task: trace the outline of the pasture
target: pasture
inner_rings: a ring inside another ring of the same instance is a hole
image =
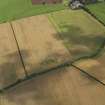
[[[25,17],[32,16],[36,15],[43,14],[56,11],[61,10],[66,8],[63,4],[49,5],[32,5],[31,0],[1,0],[0,3],[0,23],[1,23],[13,20],[19,19]]]
[[[87,6],[88,9],[101,21],[105,24],[105,2],[101,2],[103,3],[98,3],[93,5],[91,4]]]

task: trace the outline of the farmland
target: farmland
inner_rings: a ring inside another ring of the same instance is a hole
[[[76,58],[81,56],[90,54],[94,51],[97,50],[97,49],[104,39],[105,37],[105,28],[97,21],[85,12],[82,10],[73,11],[71,10],[63,10],[60,12],[51,13],[49,16],[49,18],[52,23],[60,34],[60,38],[55,35],[58,40],[60,40],[62,39],[65,45],[69,50],[72,55],[73,58]]]
[[[37,15],[39,14],[53,12],[55,11],[64,9],[66,7],[62,4],[50,5],[32,5],[31,0],[1,0],[0,3],[0,23],[13,20],[29,16]]]
[[[86,7],[100,20],[104,23],[105,23],[105,2],[101,2],[103,3],[98,3],[93,5],[91,4]]]
[[[63,68],[54,72],[47,73],[43,75],[28,81],[15,87],[11,89],[1,96],[1,103],[3,103],[3,105],[19,105],[23,104],[28,105],[65,105],[86,105],[94,105],[95,102],[95,105],[100,105],[100,104],[104,105],[105,101],[104,98],[105,94],[105,88],[101,85],[97,83],[93,80],[89,79],[79,71],[72,67],[67,67],[69,68]]]
[[[19,55],[15,41],[13,35],[13,33],[9,24],[10,23],[8,23],[0,25],[0,41],[1,39],[0,44],[1,45],[0,52],[0,56],[1,54],[0,59],[0,89],[6,86],[12,84],[10,83],[16,82],[18,78],[24,78],[25,74],[24,76],[24,71],[22,65]],[[9,42],[9,46],[8,44]]]
[[[2,81],[0,83],[1,88],[2,88],[9,85],[13,83],[19,79],[25,78],[24,75],[29,75],[34,73],[38,73],[62,63],[70,58],[70,55],[65,47],[64,47],[63,43],[55,38],[54,35],[57,34],[55,30],[52,26],[47,17],[40,15],[42,16],[31,17],[27,19],[23,19],[15,21],[14,21],[11,23],[9,23],[1,24],[1,35],[2,40],[1,44],[1,48],[0,52],[2,56],[1,57],[0,68],[1,66],[0,73],[1,75],[5,75],[3,76],[4,77],[0,76]],[[8,42],[10,46],[8,48]],[[8,72],[10,73],[7,73],[7,69],[8,67]],[[19,55],[20,53],[21,55],[21,56]],[[43,36],[42,34],[43,32]]]
[[[17,40],[19,44],[19,47],[21,51],[24,50],[28,53],[29,56],[26,56],[26,59],[24,53],[22,55],[24,62],[25,65],[28,72],[32,74],[36,69],[36,72],[41,72],[40,70],[42,67],[42,70],[46,68],[46,69],[52,65],[54,66],[55,65],[60,64],[60,63],[65,61],[70,57],[68,52],[66,48],[64,47],[63,43],[55,38],[54,35],[58,33],[56,31],[53,27],[49,21],[47,17],[48,16],[39,15],[41,16],[34,16],[27,19],[23,19],[12,22],[13,27],[16,37]]]
[[[105,65],[104,66],[105,62],[105,54],[103,53],[102,55],[94,59],[90,59],[80,60],[80,61],[75,63],[75,65],[86,71],[88,73],[92,75],[103,82],[104,84],[105,82],[105,69],[104,71]]]
[[[105,27],[96,20],[90,15],[83,10],[74,10],[68,9],[61,4],[55,5],[45,5],[43,8],[43,5],[32,6],[31,3],[24,0],[18,1],[13,0],[6,2],[1,2],[4,9],[5,5],[9,5],[3,10],[7,12],[2,13],[1,18],[2,16],[1,22],[8,21],[8,22],[0,24],[0,69],[0,105],[105,105],[105,89],[104,85],[90,76],[85,73],[86,72],[93,76],[97,78],[105,84],[105,72],[104,68],[105,62],[104,45],[102,50],[97,57],[93,58],[84,59],[82,60],[76,61],[71,64],[71,60],[82,57],[86,55],[90,55],[97,51],[97,49],[101,46],[103,41],[105,41]],[[69,62],[70,65],[62,66],[58,66],[64,64],[64,62]],[[84,72],[80,72],[80,68],[84,70]],[[8,14],[6,9],[11,10]],[[11,8],[9,3],[13,3]],[[14,84],[12,83],[18,82],[19,83]],[[3,93],[1,95],[1,88]],[[67,0],[63,3],[66,4]],[[31,15],[39,15],[37,16],[33,16]],[[5,87],[9,85],[9,88]],[[49,13],[47,14],[42,14],[43,13]],[[26,16],[27,18],[22,18]],[[30,10],[28,6],[30,6]],[[32,16],[28,17],[27,16]]]

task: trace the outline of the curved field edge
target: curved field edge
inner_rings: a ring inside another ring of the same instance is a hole
[[[76,62],[79,61],[83,60],[84,59],[94,58],[101,54],[101,51],[102,53],[104,46],[105,48],[105,40],[99,48],[100,49],[96,51],[98,52],[94,54],[94,53],[90,55],[92,56],[85,56],[78,59],[76,59],[72,61],[68,61],[55,67],[48,69],[43,70],[43,72],[38,73],[34,73],[29,76],[26,78],[19,80],[12,84],[5,87],[1,89],[0,88],[0,93],[6,92],[5,91],[10,89],[26,81],[28,81],[38,76],[43,75],[50,72],[58,70],[63,68],[72,66],[82,72],[86,75],[90,77],[91,78],[92,78],[96,81],[102,84],[103,85],[105,85],[104,83],[95,77],[91,75],[91,74],[86,72],[86,70],[82,69],[75,65]]]
[[[93,18],[88,14],[82,10],[73,11],[69,10],[63,10],[61,11],[49,14],[48,17],[51,22],[56,29],[58,31],[59,35],[58,37],[56,36],[58,39],[63,41],[66,47],[69,51],[71,54],[72,52],[73,57],[73,59],[76,59],[85,56],[89,56],[94,53],[97,53],[98,50],[100,45],[101,45],[105,38],[104,33],[105,35],[105,29],[98,21]],[[88,50],[88,48],[90,49],[92,50]],[[78,19],[82,18],[81,19],[81,20]],[[58,38],[59,36],[61,38]],[[74,54],[73,53],[77,53],[75,54],[73,55]],[[75,50],[74,52],[72,51]],[[85,50],[87,51],[84,51]]]
[[[74,58],[73,63],[72,61],[71,66],[75,67],[76,69],[77,67],[77,71],[78,70],[89,77],[90,78],[98,82],[104,86],[105,86],[104,79],[103,81],[104,77],[103,79],[104,75],[104,72],[102,68],[103,68],[104,60],[102,58],[104,57],[105,47],[105,39],[104,37],[102,43],[101,41],[99,46],[98,44],[97,47],[95,51],[93,51],[89,54],[84,56],[84,55],[80,57],[76,58]],[[54,26],[57,30],[59,33],[60,31],[60,36],[62,33],[61,34],[62,30],[60,30],[60,29],[56,23],[50,15],[49,19]],[[99,66],[99,68],[94,68],[97,67],[97,64],[95,67],[94,63],[96,62],[98,63],[101,65],[101,69]],[[101,73],[103,72],[103,74],[98,74],[100,73],[97,74],[97,73],[98,71],[97,70],[100,68],[101,72],[100,70]],[[91,66],[91,68],[86,67],[88,66],[86,65],[90,65],[89,67]],[[91,64],[88,64],[89,63],[88,61],[90,61]],[[98,20],[96,20],[93,18],[96,22]],[[88,62],[87,64],[86,63],[85,65],[86,61]],[[61,39],[63,40],[62,36]],[[69,49],[68,46],[67,49]],[[97,71],[96,73],[95,71],[96,71]],[[70,53],[70,50],[69,51]],[[101,64],[102,62],[102,65]]]

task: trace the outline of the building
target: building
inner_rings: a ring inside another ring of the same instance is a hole
[[[32,4],[51,4],[62,3],[62,0],[32,0]]]

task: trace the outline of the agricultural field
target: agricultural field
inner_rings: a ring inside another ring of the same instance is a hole
[[[52,12],[64,9],[66,8],[63,4],[49,5],[32,5],[31,0],[0,0],[0,23],[13,20],[29,16],[37,15],[40,14]]]
[[[60,34],[59,36],[61,37],[56,37],[60,40],[64,40],[63,41],[65,45],[68,49],[71,54],[72,58],[74,59],[89,55],[91,55],[97,53],[98,50],[102,44],[105,40],[105,27],[92,17],[82,10],[73,11],[71,10],[64,10],[60,12],[51,13],[49,16],[49,18],[52,23],[55,27],[59,33]],[[82,69],[86,72],[92,75],[100,80],[104,83],[105,83],[105,75],[104,66],[105,60],[104,62],[105,57],[104,54],[104,50],[100,55],[95,58],[92,58],[83,60],[79,60],[79,61],[74,63],[74,65]],[[99,69],[100,67],[100,71]]]
[[[22,51],[26,51],[26,54],[29,54],[25,56],[24,53],[21,53],[26,69],[30,75],[31,72],[31,74],[35,72],[41,72],[41,70],[50,68],[51,67],[55,66],[64,62],[65,61],[69,60],[69,59],[71,56],[68,52],[67,50],[61,41],[56,39],[54,35],[58,33],[56,31],[48,19],[48,17],[43,15],[38,15],[40,16],[35,16],[25,19],[17,20],[13,22],[12,23],[13,28],[16,36],[17,41],[19,45],[20,50]]]
[[[15,82],[19,79],[25,78],[25,76],[35,73],[43,72],[43,70],[49,69],[60,64],[64,63],[64,62],[69,60],[71,56],[61,41],[56,39],[54,36],[57,33],[48,19],[47,16],[41,15],[39,16],[35,16],[25,19],[14,21],[10,23],[1,24],[0,31],[1,35],[0,39],[2,40],[0,46],[1,44],[0,55],[1,55],[0,60],[0,84],[0,89],[11,84]],[[9,47],[8,45],[9,43]]]
[[[105,22],[105,2],[101,2],[103,3],[98,3],[93,5],[93,4],[88,5],[87,7],[98,19],[99,17],[99,21],[100,19],[104,24]]]
[[[98,21],[93,18],[88,14],[82,10],[75,10],[77,11],[69,10],[61,10],[63,11],[52,13],[49,16],[49,18],[50,20],[55,27],[59,33],[61,35],[55,35],[55,36],[58,40],[62,40],[64,43],[66,47],[67,47],[73,58],[73,59],[76,58],[86,55],[89,55],[96,51],[98,51],[97,50],[105,38],[105,29]]]
[[[41,5],[33,6],[29,0],[11,0],[7,2],[5,0],[0,3],[0,11],[4,9],[4,12],[0,12],[1,15],[0,20],[2,22],[10,21],[7,23],[0,24],[0,58],[0,90],[4,89],[2,95],[0,92],[0,105],[105,105],[105,87],[94,79],[89,77],[85,72],[86,72],[93,76],[97,78],[101,81],[105,83],[105,72],[104,67],[105,59],[104,48],[99,55],[94,58],[85,59],[74,62],[72,65],[62,66],[62,68],[53,68],[59,65],[63,65],[64,63],[84,56],[93,54],[95,52],[99,51],[100,46],[101,46],[103,41],[105,41],[105,27],[83,10],[73,10],[66,8],[63,4],[51,5],[44,5],[46,6]],[[26,78],[22,83],[10,86],[12,88],[6,89],[3,88],[10,85],[20,79],[21,80],[26,77],[30,79],[26,80]],[[29,76],[35,73],[39,75],[34,78],[30,78]],[[37,14],[48,13],[48,14],[39,15]],[[77,68],[85,70],[82,72]],[[64,3],[66,6],[67,0],[65,0]],[[44,72],[48,70],[51,72]],[[31,15],[37,15],[39,16],[33,16]],[[27,18],[22,18],[26,16]],[[10,10],[10,13],[7,11]],[[10,3],[12,6],[11,8]],[[32,16],[28,17],[27,16]]]
[[[80,68],[84,70],[86,72],[90,74],[98,79],[104,83],[105,83],[105,68],[104,70],[105,66],[105,49],[104,52],[99,56],[93,59],[89,58],[90,59],[81,60],[77,62],[76,62],[73,64]]]
[[[7,24],[0,24],[0,41],[1,39],[0,44],[0,89],[1,89],[6,86],[11,85],[9,84],[13,83],[17,81],[17,79],[24,78],[25,74],[24,76],[24,69],[23,69],[21,61],[19,55],[16,43],[14,39],[13,33],[9,23],[5,23]]]
[[[21,84],[16,86],[17,87],[12,88],[1,95],[0,102],[4,104],[3,105],[41,105],[95,105],[104,105],[105,101],[104,99],[105,95],[105,88],[101,85],[97,83],[97,82],[87,78],[86,75],[83,74],[74,68],[73,67],[69,67],[67,68],[63,68],[59,70],[59,69],[53,72],[47,73],[43,75],[33,79]]]

